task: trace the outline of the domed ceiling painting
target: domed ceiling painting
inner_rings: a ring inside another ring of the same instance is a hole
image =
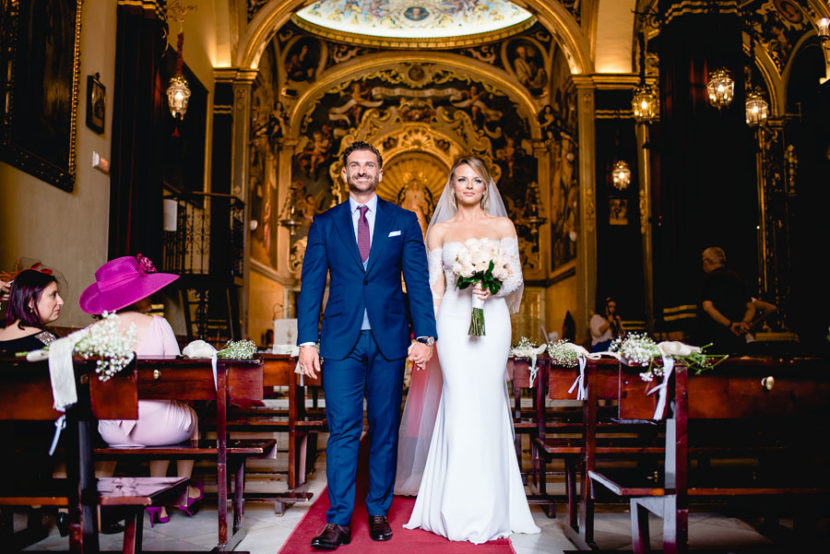
[[[535,21],[530,13],[507,0],[320,0],[297,12],[295,20],[298,24],[311,30],[315,27],[319,30],[323,29],[332,35],[353,35],[352,40],[359,36],[397,40],[432,40],[486,34],[511,34],[525,28]]]

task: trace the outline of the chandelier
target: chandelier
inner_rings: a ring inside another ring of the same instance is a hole
[[[751,127],[756,127],[765,123],[769,115],[769,105],[764,99],[759,90],[755,89],[747,94],[746,107],[746,123]]]
[[[731,103],[734,96],[734,81],[729,71],[723,68],[710,72],[708,83],[706,85],[710,104],[719,109],[727,108]]]

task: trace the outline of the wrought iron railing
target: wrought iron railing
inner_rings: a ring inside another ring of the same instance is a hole
[[[165,195],[163,264],[164,270],[182,275],[210,275],[219,279],[231,280],[235,277],[242,277],[244,268],[244,202],[231,195],[212,193],[170,193]]]

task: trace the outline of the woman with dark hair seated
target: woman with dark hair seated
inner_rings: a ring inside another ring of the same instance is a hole
[[[55,336],[44,327],[57,320],[64,302],[61,298],[57,279],[54,275],[33,269],[27,269],[20,272],[14,279],[10,286],[4,322],[4,326],[0,331],[0,352],[9,353],[22,352],[39,349],[55,340]]]

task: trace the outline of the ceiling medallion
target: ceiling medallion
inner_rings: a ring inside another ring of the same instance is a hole
[[[462,46],[483,41],[501,39],[525,30],[535,23],[535,19],[529,12],[507,0],[479,0],[475,2],[448,2],[444,0],[318,0],[294,14],[293,21],[303,29],[326,38],[371,46],[398,47],[424,47],[429,46],[443,48]]]

